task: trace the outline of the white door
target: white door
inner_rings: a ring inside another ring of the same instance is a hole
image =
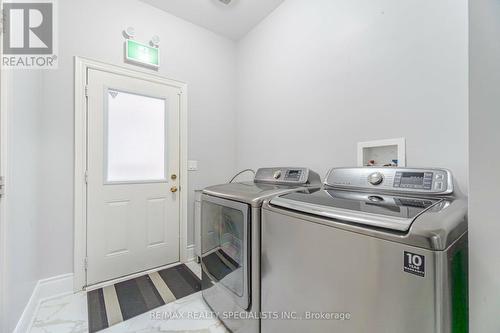
[[[87,198],[87,286],[179,261],[179,195],[177,191],[179,170],[179,137],[180,89],[166,85],[96,70],[88,69],[88,105]]]

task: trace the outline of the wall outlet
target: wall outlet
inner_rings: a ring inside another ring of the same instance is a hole
[[[197,171],[198,169],[198,161],[194,160],[189,160],[188,163],[188,171]]]

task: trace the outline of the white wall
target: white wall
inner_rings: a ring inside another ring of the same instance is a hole
[[[8,164],[5,177],[8,179],[7,196],[1,200],[7,200],[5,206],[6,212],[5,227],[6,237],[5,252],[4,293],[2,297],[5,304],[5,321],[0,323],[0,332],[12,332],[39,278],[38,266],[41,259],[37,242],[41,226],[38,219],[40,198],[41,192],[39,187],[41,174],[39,169],[40,157],[40,106],[43,102],[42,89],[42,73],[38,71],[14,71],[9,78],[7,102],[8,108],[8,136],[7,141],[9,145],[7,158]]]
[[[469,0],[470,50],[470,109],[469,113],[470,161],[469,231],[470,313],[470,333],[485,333],[500,332],[500,317],[497,312],[500,307],[500,261],[499,252],[500,226],[498,214],[498,201],[500,197],[500,176],[499,172],[500,156],[498,155],[500,139],[500,60],[500,3],[495,0]]]
[[[407,165],[445,167],[452,169],[462,189],[467,190],[467,0],[308,0],[287,0],[238,44],[237,159],[238,168],[266,165],[301,165],[311,167],[324,175],[330,166],[352,166],[356,164],[356,142],[378,139],[407,137]]]
[[[193,218],[193,190],[217,183],[226,182],[235,171],[235,113],[236,47],[234,42],[135,0],[65,0],[59,2],[59,69],[40,72],[35,79],[19,74],[19,83],[14,88],[16,105],[12,112],[15,131],[10,166],[13,173],[9,194],[12,205],[9,223],[11,239],[8,256],[14,264],[8,267],[11,279],[6,286],[12,296],[9,302],[9,327],[13,328],[18,319],[36,280],[61,274],[73,272],[73,143],[74,111],[73,102],[74,70],[73,59],[76,55],[123,66],[123,42],[122,31],[130,25],[136,28],[139,41],[148,41],[155,33],[161,37],[162,64],[159,75],[187,82],[189,87],[188,96],[189,158],[199,160],[199,171],[189,174],[189,220]],[[193,243],[193,225],[189,222],[188,243]]]

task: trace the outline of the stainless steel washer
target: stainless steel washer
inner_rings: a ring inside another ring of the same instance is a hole
[[[282,195],[265,202],[262,213],[262,311],[284,314],[293,319],[283,320],[262,320],[262,333],[288,332],[391,333],[464,333],[468,331],[467,232],[467,201],[454,186],[451,172],[440,169],[353,168],[331,169],[322,189]]]
[[[263,201],[277,195],[306,189],[319,188],[321,184],[320,177],[316,173],[305,168],[264,168],[258,170],[253,182],[233,183],[209,187],[203,191],[202,198],[201,228],[202,232],[202,293],[205,300],[229,330],[236,332],[247,332],[258,333],[260,329],[260,254],[261,208]]]

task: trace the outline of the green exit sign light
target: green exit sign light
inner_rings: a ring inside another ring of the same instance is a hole
[[[160,64],[159,55],[160,57],[160,52],[158,48],[143,44],[135,41],[129,38],[126,42],[126,60],[132,62],[141,64],[156,68],[159,68]]]

